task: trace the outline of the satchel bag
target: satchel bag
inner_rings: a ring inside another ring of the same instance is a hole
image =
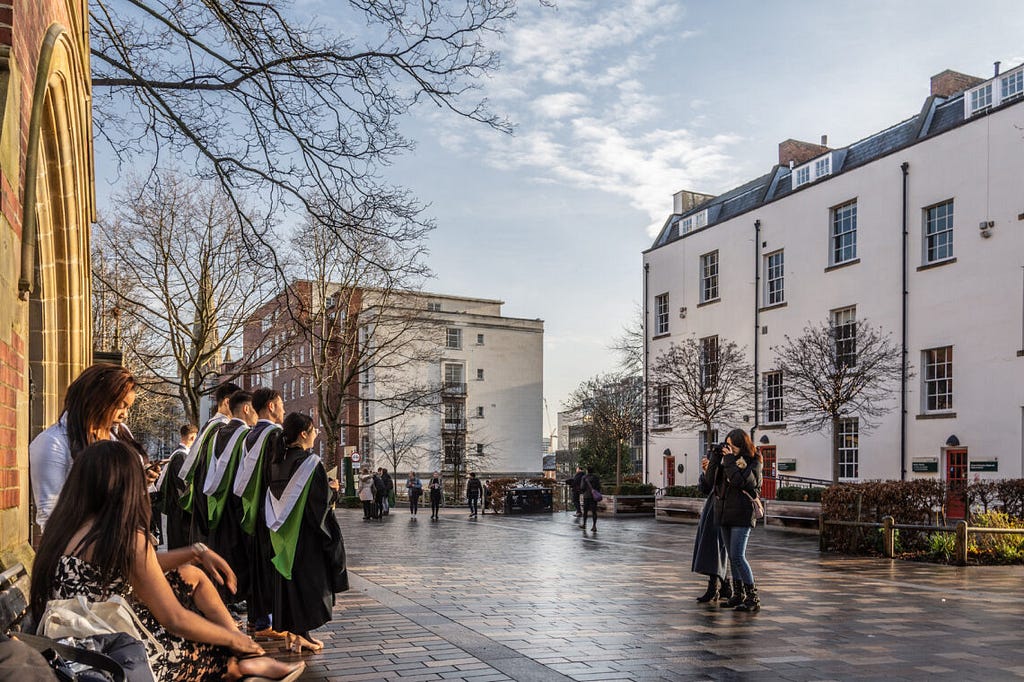
[[[164,647],[141,622],[129,604],[120,595],[113,595],[104,601],[90,601],[83,594],[73,598],[49,600],[36,631],[53,640],[72,636],[78,638],[120,632],[152,645],[158,654],[166,653]]]
[[[744,490],[743,493],[751,500],[755,519],[764,519],[765,515],[765,507],[760,497],[754,497]]]

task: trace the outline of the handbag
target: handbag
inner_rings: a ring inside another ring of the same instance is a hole
[[[73,598],[50,600],[37,627],[37,631],[47,638],[58,639],[69,637],[79,638],[121,632],[151,645],[159,655],[165,653],[165,648],[142,623],[126,600],[118,595],[111,595],[106,601],[91,601],[82,595]]]
[[[595,502],[599,502],[603,500],[603,495],[598,490],[591,488],[591,493],[593,498]]]
[[[13,638],[39,652],[49,665],[55,678],[61,682],[77,682],[81,680],[107,679],[116,682],[130,682],[123,666],[106,654],[103,650],[107,643],[101,643],[99,651],[57,642],[41,636],[24,633],[15,633]],[[152,674],[147,677],[137,679],[153,681]],[[143,646],[141,642],[135,642],[139,647]],[[86,640],[75,640],[84,644]]]
[[[743,493],[751,500],[755,519],[764,519],[765,515],[765,507],[760,497],[753,497],[744,489]]]

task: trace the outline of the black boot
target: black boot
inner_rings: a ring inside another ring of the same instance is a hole
[[[758,612],[760,609],[760,602],[756,586],[753,584],[744,584],[743,588],[745,589],[746,595],[742,603],[735,607],[735,611],[754,612]]]
[[[735,608],[744,602],[745,598],[745,585],[737,581],[733,583],[733,593],[729,600],[720,606],[724,608]]]
[[[695,599],[699,603],[705,603],[718,600],[719,596],[718,577],[715,575],[710,575],[706,592]]]
[[[723,601],[727,601],[733,596],[732,581],[727,577],[721,580],[721,585],[719,591],[719,600]]]

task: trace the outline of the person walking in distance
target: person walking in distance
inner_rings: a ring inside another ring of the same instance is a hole
[[[417,515],[419,500],[423,491],[423,484],[414,471],[409,471],[408,478],[406,484],[410,507],[410,513],[414,519]]]
[[[189,532],[191,524],[191,514],[181,508],[181,498],[184,493],[184,483],[179,476],[181,468],[192,444],[196,438],[198,430],[194,425],[188,424],[179,427],[180,440],[177,448],[173,451],[156,484],[157,489],[160,494],[161,510],[166,519],[166,545],[169,550],[189,545]]]
[[[591,531],[596,533],[597,509],[597,504],[600,498],[600,479],[594,472],[592,467],[587,467],[586,473],[581,480],[581,487],[583,502],[583,514],[580,527],[585,530],[588,516],[592,514],[592,522]]]
[[[441,504],[443,491],[443,482],[439,472],[435,470],[431,479],[428,485],[429,491],[432,515],[430,520],[438,520],[439,516],[439,509]]]
[[[580,498],[582,490],[582,481],[585,475],[583,468],[581,466],[577,466],[575,475],[566,481],[567,486],[575,509],[575,518],[579,518],[583,516]]]
[[[720,463],[710,462],[708,468],[708,477],[715,482],[716,514],[723,539],[727,544],[733,580],[733,596],[725,605],[740,611],[756,612],[760,610],[760,601],[751,567],[746,557],[746,548],[750,533],[756,522],[754,501],[760,494],[762,482],[762,457],[756,450],[748,434],[743,429],[733,429],[721,447],[722,455]]]
[[[481,482],[477,477],[475,472],[470,472],[466,490],[470,513],[471,518],[478,516],[479,503],[479,499],[482,492],[482,486]]]
[[[385,493],[382,500],[383,506],[383,514],[387,516],[393,503],[395,484],[387,468],[380,468],[380,477],[385,486]]]
[[[374,508],[374,501],[373,478],[368,467],[361,467],[358,486],[358,496],[363,505],[364,521],[373,518]]]
[[[381,468],[372,473],[373,491],[373,519],[382,519],[384,514],[384,498],[386,494],[386,486],[381,476]]]
[[[732,597],[732,585],[728,577],[728,559],[727,544],[723,539],[715,515],[715,496],[713,492],[716,482],[709,477],[709,469],[714,475],[722,476],[721,466],[722,450],[720,445],[713,445],[701,460],[701,472],[698,483],[699,490],[707,497],[699,518],[693,551],[691,571],[708,576],[708,584],[706,592],[696,599],[700,603],[716,602],[720,599],[727,601]]]

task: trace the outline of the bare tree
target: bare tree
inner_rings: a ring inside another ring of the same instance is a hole
[[[619,370],[626,375],[639,375],[643,372],[644,350],[643,309],[639,305],[635,307],[633,318],[622,328],[622,333],[612,341],[610,348],[619,357]]]
[[[422,208],[405,190],[388,185],[379,178],[379,169],[413,145],[400,131],[400,118],[420,102],[429,102],[458,116],[504,131],[510,126],[492,113],[474,91],[479,81],[498,66],[497,55],[487,46],[487,38],[502,31],[515,14],[515,0],[426,0],[422,2],[358,0],[340,5],[340,26],[351,27],[351,36],[292,12],[286,3],[230,0],[90,0],[95,127],[99,139],[106,142],[122,162],[136,163],[141,155],[157,163],[168,156],[193,164],[203,177],[216,179],[237,212],[237,223],[250,223],[252,207],[245,197],[258,195],[267,211],[283,208],[309,214],[345,239],[353,232],[403,241],[426,227],[416,218]],[[246,237],[259,242],[265,233],[253,229]]]
[[[425,408],[436,408],[440,402],[440,386],[420,379],[412,369],[438,360],[438,330],[418,303],[416,290],[428,272],[421,260],[423,249],[417,240],[399,245],[388,239],[350,234],[348,239],[338,239],[333,229],[311,216],[291,240],[297,261],[293,269],[297,278],[278,300],[297,342],[310,349],[307,370],[311,376],[329,466],[333,464],[348,428],[359,427],[367,433],[376,425]]]
[[[111,219],[99,221],[93,235],[96,250],[102,254],[102,267],[96,270],[96,278],[104,294],[110,296],[118,310],[123,347],[129,349],[130,367],[151,383],[144,387],[155,394],[179,398],[185,418],[195,425],[200,420],[200,400],[213,376],[220,376],[220,364],[227,349],[235,345],[246,321],[262,302],[276,279],[274,270],[266,266],[266,259],[255,258],[242,236],[243,229],[229,200],[219,191],[165,172],[142,193],[134,186],[118,199],[119,208]],[[231,378],[270,358],[242,359]],[[133,329],[134,338],[124,339],[124,329]]]
[[[405,414],[380,424],[374,429],[373,440],[375,448],[390,471],[397,473],[404,467],[408,470],[418,471],[422,469],[424,460],[430,452],[429,435],[421,426],[413,414]]]
[[[871,429],[874,420],[892,410],[891,400],[894,395],[891,384],[899,382],[902,375],[900,350],[891,340],[890,334],[883,333],[863,319],[837,324],[831,321],[805,327],[802,335],[794,339],[787,335],[783,344],[773,348],[776,355],[776,368],[782,372],[786,424],[801,433],[819,432],[830,427],[832,434],[832,478],[837,484],[840,472],[841,419],[858,418],[858,432]]]
[[[738,347],[734,342],[713,337],[701,339],[690,337],[678,342],[673,342],[655,358],[648,370],[649,406],[655,425],[668,423],[686,430],[698,430],[709,434],[715,425],[735,420],[751,407],[753,370],[746,358],[745,350]]]
[[[590,449],[595,453],[608,452],[614,444],[616,487],[620,486],[622,481],[622,448],[624,443],[631,443],[635,434],[643,428],[644,407],[643,398],[643,381],[641,377],[607,374],[594,377],[580,384],[569,397],[565,407],[570,410],[579,409],[589,426]]]

